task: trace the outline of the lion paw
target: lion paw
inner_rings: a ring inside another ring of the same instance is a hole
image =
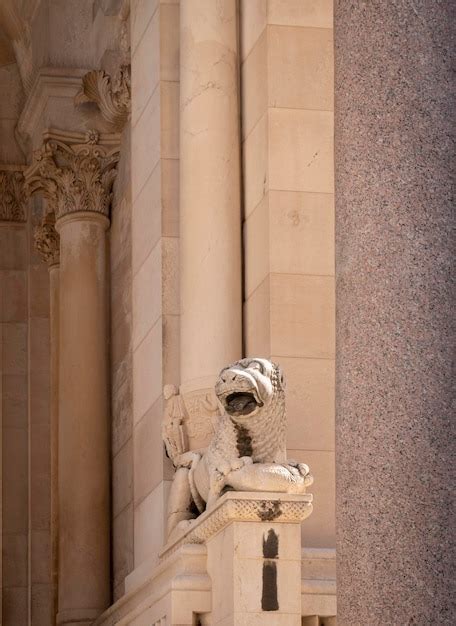
[[[310,486],[313,482],[313,477],[310,473],[310,470],[307,464],[298,462],[294,460],[287,460],[284,466],[289,470],[292,475],[296,477],[300,477],[304,479],[304,486]]]
[[[229,475],[233,471],[237,471],[245,466],[253,463],[252,457],[245,456],[244,457],[236,458],[218,464],[216,472],[225,477]]]
[[[253,462],[252,458],[248,456],[244,456],[242,457],[233,459],[231,462],[231,471],[235,471],[240,469],[245,466],[248,465],[252,464]]]

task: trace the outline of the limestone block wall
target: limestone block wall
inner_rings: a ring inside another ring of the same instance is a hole
[[[131,29],[132,101],[131,175],[132,193],[132,341],[133,365],[133,470],[134,568],[149,559],[156,559],[164,538],[164,512],[167,489],[172,476],[169,461],[164,457],[161,430],[163,384],[179,384],[178,229],[179,129],[179,5],[175,2],[137,0],[131,3],[130,23]]]
[[[244,287],[243,350],[246,355],[268,356],[280,362],[288,376],[289,455],[309,463],[315,476],[315,511],[305,525],[304,546],[330,548],[334,541],[334,444],[333,440],[334,362],[332,110],[332,2],[328,0],[239,0],[239,33]],[[164,541],[164,522],[167,493],[173,472],[162,445],[163,385],[180,384],[179,149],[180,115],[179,0],[130,0],[132,118],[123,133],[108,236],[109,245],[112,507],[112,600],[121,598],[154,562]],[[26,224],[0,224],[1,293],[15,294],[1,301],[2,424],[3,450],[3,623],[20,624],[30,617],[38,625],[53,623],[50,552],[49,295],[49,271],[33,247],[33,229],[40,220],[44,206],[38,197],[31,204]],[[30,40],[22,33],[19,69],[14,63],[0,70],[0,87],[12,97],[0,102],[0,162],[19,163],[25,159],[13,136],[23,100],[21,82],[28,97],[18,129],[29,140],[27,160],[32,161],[31,149],[42,146],[42,131],[47,125],[68,131],[86,130],[91,124],[74,105],[75,85],[89,68],[115,69],[118,58],[119,14],[129,3],[112,0],[77,2],[41,0],[32,16],[26,10],[20,20],[29,23]],[[56,33],[55,38],[43,39],[43,31]]]
[[[20,148],[15,139],[14,132],[23,102],[24,96],[18,66],[15,62],[0,66],[0,162],[5,163],[24,163],[24,156]]]
[[[29,370],[28,353],[30,348],[29,319],[29,231],[25,209],[19,221],[10,221],[7,210],[12,197],[6,198],[4,193],[11,192],[3,179],[0,188],[0,378],[1,458],[1,565],[0,622],[6,626],[25,623],[29,608],[28,581],[28,565],[31,552],[28,539],[29,533],[30,506],[28,485],[30,464],[28,444],[31,426],[29,419],[29,391],[32,376]],[[14,137],[14,130],[23,100],[23,92],[17,65],[10,63],[0,66],[0,168],[24,163],[24,156]],[[33,417],[39,417],[35,411]]]
[[[132,361],[132,290],[131,221],[132,217],[130,173],[131,154],[130,147],[130,126],[127,125],[122,136],[120,158],[111,214],[111,226],[109,230],[110,270],[110,357],[111,379],[111,425],[112,485],[112,564],[113,596],[115,601],[124,591],[124,580],[133,567],[133,468]]]
[[[309,464],[315,477],[312,489],[315,499],[314,513],[305,523],[304,546],[324,547],[334,546],[334,363],[335,351],[334,328],[334,200],[333,177],[333,53],[332,0],[300,2],[295,0],[244,0],[241,4],[241,43],[242,57],[241,84],[244,193],[245,301],[245,354],[270,356],[281,364],[288,377],[288,454]]]
[[[28,446],[29,429],[28,416],[28,323],[27,270],[28,252],[26,223],[0,222],[0,259],[1,369],[2,467],[2,622],[5,626],[25,623],[28,609],[28,527],[29,523],[28,478],[29,469]]]
[[[334,546],[334,307],[333,110],[332,1],[311,3],[251,1],[240,3],[241,108],[243,157],[245,298],[244,321],[244,353],[273,357],[281,363],[288,375],[289,438],[290,455],[309,463],[315,476],[316,511],[306,523],[305,546],[326,547]],[[167,383],[179,384],[179,267],[178,263],[179,183],[179,2],[132,1],[130,14],[132,81],[131,158],[132,213],[131,218],[133,428],[132,432],[134,569],[156,558],[163,541],[163,518],[172,470],[163,453],[160,430],[163,407],[162,388]],[[128,523],[118,518],[119,529],[114,528],[114,544],[120,546]],[[114,462],[114,481],[123,462]],[[131,480],[128,472],[119,481]]]

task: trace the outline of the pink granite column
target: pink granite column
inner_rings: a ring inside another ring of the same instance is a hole
[[[452,254],[451,160],[454,155],[454,100],[449,89],[454,83],[450,71],[455,11],[451,0],[437,2],[359,2],[335,0],[336,75],[336,109],[337,388],[336,455],[337,486],[338,626],[454,624],[456,612],[449,593],[455,577],[454,496],[455,422],[451,412],[451,365],[455,326]]]

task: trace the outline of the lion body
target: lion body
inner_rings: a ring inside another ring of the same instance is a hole
[[[179,520],[186,519],[184,508],[189,511],[195,504],[200,513],[206,508],[210,508],[225,489],[234,489],[240,491],[271,491],[291,493],[304,493],[306,486],[312,482],[306,465],[286,460],[286,415],[284,381],[279,367],[265,359],[243,359],[222,370],[215,388],[218,399],[225,411],[219,419],[216,431],[206,451],[201,455],[189,452],[181,456],[180,467],[188,467],[188,485],[186,489],[183,478],[178,485],[174,480],[170,501],[169,532],[175,527]]]

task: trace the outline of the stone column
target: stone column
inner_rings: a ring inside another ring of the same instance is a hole
[[[60,238],[55,228],[55,214],[47,213],[44,217],[41,224],[35,231],[35,246],[41,254],[49,269],[50,317],[50,440],[51,462],[51,579],[54,596],[54,608],[53,615],[56,615],[58,608],[58,546],[59,534],[58,529],[59,525],[58,516],[58,444],[59,422],[59,323],[60,281],[59,277],[60,271]]]
[[[454,103],[451,72],[454,6],[449,0],[436,3],[398,1],[358,3],[335,1],[336,74],[336,144],[337,412],[336,429],[338,608],[338,624],[453,624],[455,611],[450,590],[455,577],[454,502],[455,423],[451,411],[451,360],[455,329],[451,231],[454,215],[451,205],[451,160],[454,156]]]
[[[56,229],[60,236],[59,428],[58,472],[59,494],[59,609],[57,620],[59,624],[85,624],[94,620],[110,604],[110,557],[109,408],[107,358],[106,261],[105,231],[109,226],[108,214],[112,184],[118,157],[118,149],[106,147],[107,139],[92,133],[84,138],[75,134],[64,136],[47,133],[42,151],[35,155],[35,162],[25,174],[31,191],[43,190],[57,216]]]
[[[237,25],[235,0],[183,0],[180,5],[181,42],[180,46],[180,231],[181,365],[181,391],[190,414],[204,411],[203,406],[211,392],[215,378],[222,367],[240,357],[242,351],[241,236],[239,138]],[[202,434],[191,446],[202,444],[206,435]]]

